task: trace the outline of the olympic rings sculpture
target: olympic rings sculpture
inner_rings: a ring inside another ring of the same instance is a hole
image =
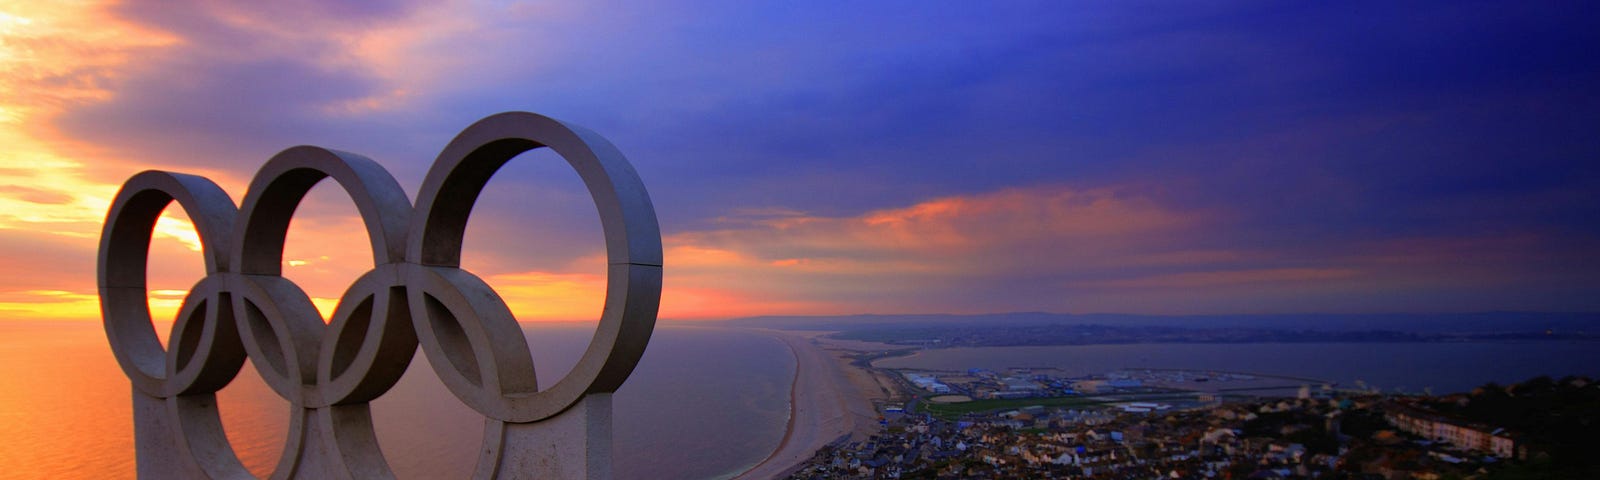
[[[588,421],[600,424],[599,440],[609,442],[609,397],[633,371],[651,336],[658,309],[662,277],[662,247],[654,208],[640,178],[624,156],[604,138],[584,128],[532,113],[510,112],[487,117],[468,127],[446,146],[426,175],[414,207],[393,177],[376,162],[355,154],[308,146],[290,147],[267,161],[251,182],[240,207],[212,181],[195,175],[157,171],[140,172],[126,181],[112,203],[101,237],[98,273],[104,326],[115,357],[133,384],[140,476],[178,475],[217,478],[251,477],[226,441],[214,395],[234,378],[248,357],[268,385],[291,404],[289,437],[272,478],[313,477],[377,478],[394,476],[378,448],[368,404],[396,384],[420,345],[439,378],[458,399],[486,417],[484,444],[474,477],[489,478],[528,475],[516,468],[514,430],[562,415],[591,396],[605,397]],[[491,176],[514,156],[542,146],[554,150],[576,170],[592,196],[601,218],[608,260],[608,278],[604,308],[593,340],[569,375],[540,390],[525,338],[510,310],[488,284],[459,266],[465,226],[475,202]],[[334,180],[354,201],[371,241],[374,267],[350,284],[327,324],[301,288],[281,275],[283,248],[291,217],[308,191],[325,177]],[[207,273],[185,296],[164,350],[155,333],[148,308],[145,281],[149,247],[156,219],[174,201],[188,214],[200,239]],[[609,475],[608,442],[600,460],[585,476]],[[175,452],[150,451],[146,439],[166,436]],[[181,469],[146,464],[177,462]]]

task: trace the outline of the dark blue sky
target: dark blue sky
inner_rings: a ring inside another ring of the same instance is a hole
[[[413,192],[437,150],[470,121],[505,109],[534,111],[591,127],[626,151],[652,190],[685,293],[714,308],[684,308],[685,316],[730,314],[1044,310],[1184,313],[1600,309],[1600,15],[1594,2],[938,2],[674,3],[670,4],[473,2],[334,5],[304,2],[175,5],[134,1],[101,14],[172,42],[130,48],[134,60],[92,72],[107,96],[65,105],[49,122],[50,132],[106,152],[83,176],[113,184],[143,165],[212,172],[240,198],[245,178],[273,152],[304,142],[360,152],[381,160]],[[491,184],[504,199],[480,205],[478,234],[495,273],[573,272],[570,259],[596,254],[587,199],[566,167],[552,160],[519,163]]]

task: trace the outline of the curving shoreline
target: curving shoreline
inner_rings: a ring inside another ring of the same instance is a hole
[[[852,438],[865,438],[876,430],[875,409],[868,398],[850,382],[839,360],[806,338],[787,332],[766,329],[760,330],[784,342],[796,359],[796,373],[791,385],[790,413],[786,432],[778,447],[765,460],[733,478],[744,480],[760,480],[784,477],[793,472],[819,449],[831,443],[847,441]]]

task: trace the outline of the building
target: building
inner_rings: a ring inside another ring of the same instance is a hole
[[[932,393],[941,394],[952,393],[952,389],[948,386],[938,381],[936,377],[929,375],[906,372],[903,377],[919,388],[923,389]]]
[[[1509,458],[1515,454],[1515,439],[1503,429],[1473,424],[1401,403],[1392,403],[1384,407],[1386,420],[1400,430],[1432,440],[1448,443],[1458,448],[1491,453],[1497,456]]]

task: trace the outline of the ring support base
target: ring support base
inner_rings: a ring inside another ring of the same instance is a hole
[[[612,479],[612,394],[589,394],[573,406],[555,416],[536,423],[508,423],[487,419],[485,427],[485,445],[495,445],[499,447],[486,449],[479,461],[476,478],[553,478],[607,480]]]

